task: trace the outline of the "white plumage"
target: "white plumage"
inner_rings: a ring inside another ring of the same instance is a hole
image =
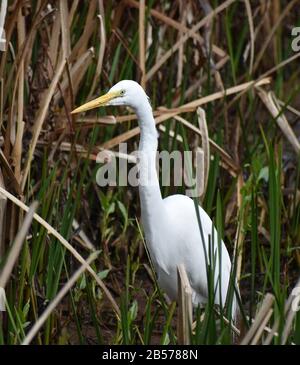
[[[177,268],[178,264],[184,264],[193,291],[192,295],[193,305],[203,304],[207,302],[208,294],[207,273],[204,248],[201,237],[194,203],[192,199],[184,195],[173,195],[162,199],[156,168],[157,132],[151,106],[147,96],[143,89],[138,83],[128,80],[124,80],[119,82],[110,89],[108,93],[74,110],[73,114],[103,105],[125,105],[131,107],[137,115],[141,132],[139,149],[141,153],[139,163],[140,184],[139,188],[142,223],[144,229],[147,247],[157,274],[159,284],[172,301],[177,299]],[[216,259],[214,269],[215,304],[224,306],[228,289],[231,269],[231,262],[225,244],[221,241],[221,252],[218,251],[218,244],[217,233],[210,218],[204,210],[199,206],[199,211],[207,254],[209,257],[209,236],[214,236],[214,250]],[[234,300],[232,312],[234,316],[236,304]],[[221,270],[219,270],[219,256],[221,260]]]

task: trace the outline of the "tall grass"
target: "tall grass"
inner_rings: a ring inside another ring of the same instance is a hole
[[[137,190],[133,188],[97,186],[95,177],[99,166],[94,160],[104,144],[115,151],[119,142],[112,139],[136,127],[127,110],[107,109],[76,119],[69,114],[73,107],[87,101],[94,79],[96,87],[90,96],[96,96],[121,79],[142,80],[139,56],[139,2],[134,0],[124,1],[74,2],[63,8],[59,1],[19,1],[9,5],[5,23],[7,50],[1,53],[0,66],[1,96],[1,131],[0,186],[28,205],[35,200],[39,202],[37,213],[65,238],[85,258],[94,247],[101,252],[91,266],[100,280],[85,272],[47,319],[32,341],[37,344],[176,344],[177,309],[175,304],[168,302],[158,286],[145,249],[141,230],[136,219],[140,211]],[[294,7],[287,1],[272,1],[270,7],[250,2],[252,18],[247,14],[244,2],[233,2],[175,50],[175,43],[206,15],[200,2],[186,1],[186,8],[180,6],[180,1],[146,1],[145,17],[146,51],[146,89],[157,117],[163,114],[159,107],[174,108],[249,80],[257,80],[270,70],[272,79],[269,85],[251,89],[201,105],[205,109],[209,135],[219,148],[212,146],[207,188],[202,205],[213,220],[233,259],[233,277],[237,274],[242,301],[239,305],[241,314],[240,328],[245,333],[253,322],[267,293],[272,293],[275,298],[272,314],[266,326],[271,328],[277,323],[278,336],[271,337],[271,343],[279,344],[285,325],[285,304],[299,277],[300,211],[299,188],[300,172],[299,151],[289,143],[293,132],[299,140],[299,67],[296,59],[279,68],[279,63],[292,57],[290,28],[297,25],[296,2]],[[0,313],[0,344],[17,344],[22,342],[31,328],[78,267],[77,259],[44,226],[34,219],[5,289],[7,299],[5,312]],[[233,344],[232,330],[225,320],[230,314],[234,289],[232,283],[227,310],[214,309],[214,287],[210,285],[208,305],[194,310],[195,327],[190,339],[193,344]],[[0,199],[0,271],[4,268],[15,237],[23,226],[24,212],[12,201]],[[189,150],[199,144],[200,138],[188,124],[172,117],[159,124],[159,150]],[[272,89],[283,107],[274,117],[259,91]],[[293,320],[287,343],[300,343],[300,316],[298,311]],[[196,107],[192,110],[176,112],[194,127],[199,128]],[[251,37],[250,23],[255,27],[254,72],[250,72]],[[147,72],[157,66],[163,55],[171,49],[173,54],[147,80]],[[106,114],[125,117],[125,122],[110,124],[103,118]],[[185,191],[184,187],[162,187],[162,196]],[[279,119],[284,114],[292,132],[280,129]],[[138,136],[127,140],[129,152],[137,147]],[[208,1],[213,10],[225,1]],[[262,343],[269,334],[264,331],[255,342]],[[211,266],[207,272],[209,284],[214,270]],[[104,58],[100,71],[97,66],[102,54]],[[180,64],[184,65],[181,74],[176,73]],[[279,18],[290,5],[284,19]],[[51,88],[56,76],[59,81]],[[101,29],[99,14],[105,31]],[[70,45],[70,52],[62,45]]]

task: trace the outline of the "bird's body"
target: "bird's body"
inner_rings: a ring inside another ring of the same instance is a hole
[[[208,290],[207,269],[205,255],[206,251],[208,261],[214,268],[214,288],[215,292],[214,303],[224,307],[228,289],[231,269],[231,262],[226,248],[222,240],[219,252],[217,233],[210,218],[204,210],[199,206],[199,212],[204,239],[204,243],[202,241],[195,206],[192,199],[184,195],[173,195],[163,199],[161,193],[156,168],[157,140],[158,136],[152,111],[148,98],[141,86],[134,81],[124,80],[113,86],[107,94],[78,108],[73,112],[79,112],[103,105],[126,105],[133,108],[138,117],[140,129],[139,162],[139,177],[140,181],[139,188],[142,224],[144,229],[147,247],[161,287],[173,301],[177,299],[177,268],[179,264],[184,264],[192,289],[192,299],[195,306],[206,303],[208,299]],[[209,249],[210,241],[213,248]],[[213,252],[213,255],[209,255],[209,251]],[[216,260],[208,258],[214,256]]]
[[[205,256],[196,214],[194,202],[189,197],[182,195],[172,195],[162,200],[160,211],[164,216],[160,214],[148,220],[148,213],[142,211],[142,221],[145,232],[147,246],[158,277],[158,282],[172,300],[176,300],[178,296],[177,291],[177,268],[179,264],[184,264],[190,283],[192,290],[192,300],[194,306],[206,304],[208,298],[207,277]],[[226,304],[225,303],[231,267],[231,262],[227,251],[222,241],[222,266],[221,291],[222,305]],[[212,223],[209,217],[203,209],[199,205],[199,212],[205,240],[207,254],[209,250],[208,236],[212,234]],[[218,256],[215,263],[215,287],[217,290],[215,297],[215,303],[220,305],[219,286],[217,282],[218,278]],[[216,232],[214,227],[214,234],[216,238]],[[217,249],[217,239],[215,245]],[[152,227],[155,222],[155,228]]]

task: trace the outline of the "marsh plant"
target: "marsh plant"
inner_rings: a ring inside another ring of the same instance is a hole
[[[228,321],[235,286],[234,279],[225,311],[213,305],[214,287],[210,285],[207,305],[193,311],[191,331],[186,330],[183,337],[194,344],[229,344],[234,343],[273,344],[300,344],[299,277],[300,255],[300,149],[299,0],[238,1],[234,0],[183,1],[179,0],[73,1],[2,1],[0,15],[0,57],[0,286],[6,292],[6,312],[0,312],[0,344],[178,344],[183,330],[177,304],[168,300],[157,284],[147,252],[140,220],[140,203],[136,186],[138,157],[132,152],[138,150],[139,130],[135,116],[129,108],[101,108],[76,116],[70,113],[74,108],[102,95],[120,80],[137,80],[150,96],[158,133],[158,172],[163,197],[176,193],[189,194],[211,217],[234,262],[232,277],[236,277],[241,298],[238,303],[240,318],[235,330]],[[213,267],[207,267],[207,274],[210,278]]]

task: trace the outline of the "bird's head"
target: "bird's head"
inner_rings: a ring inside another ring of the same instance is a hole
[[[113,86],[106,94],[99,97],[77,108],[71,112],[73,114],[82,112],[102,106],[120,106],[118,105],[128,106],[134,109],[137,109],[139,105],[140,105],[146,101],[148,104],[148,98],[144,90],[137,82],[130,80],[122,80]]]

